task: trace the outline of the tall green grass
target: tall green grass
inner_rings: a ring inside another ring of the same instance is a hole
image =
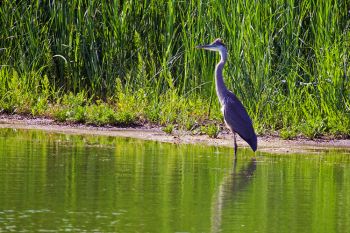
[[[62,120],[72,120],[102,124],[106,123],[148,121],[165,124],[179,124],[188,129],[199,122],[221,118],[214,90],[213,71],[219,55],[194,49],[197,44],[210,42],[217,37],[223,38],[229,50],[229,60],[225,70],[226,84],[240,98],[252,117],[257,131],[261,133],[279,131],[283,137],[292,137],[301,133],[309,137],[316,137],[323,134],[350,135],[350,70],[349,66],[350,30],[350,3],[346,1],[287,0],[247,1],[240,0],[204,1],[195,0],[183,1],[168,0],[118,1],[73,0],[68,2],[43,0],[39,1],[3,1],[0,5],[0,108],[5,111],[38,114],[51,114]],[[80,99],[81,92],[86,99],[79,103],[81,115],[75,116],[71,108],[78,108],[65,102],[70,98]],[[91,113],[107,111],[109,117],[98,120]],[[85,108],[101,105],[103,107],[90,111]]]

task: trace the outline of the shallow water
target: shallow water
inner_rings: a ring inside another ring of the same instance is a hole
[[[233,149],[188,145],[176,145],[121,138],[56,134],[36,131],[0,129],[0,232],[66,231],[83,232],[246,232],[350,232],[350,154],[336,150],[321,154],[297,155],[279,155],[261,154],[254,158],[254,154],[248,149],[239,150],[239,160],[234,168],[232,158]]]

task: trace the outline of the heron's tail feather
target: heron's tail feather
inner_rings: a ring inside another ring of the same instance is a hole
[[[257,149],[257,137],[254,133],[254,136],[253,136],[247,140],[246,140],[249,145],[250,145],[251,149],[255,152]]]
[[[254,152],[257,150],[257,137],[255,133],[253,133],[249,138],[245,138],[240,135],[242,139],[244,139],[249,145]]]

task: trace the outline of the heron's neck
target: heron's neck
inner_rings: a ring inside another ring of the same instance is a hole
[[[220,51],[221,58],[220,62],[216,65],[215,74],[216,80],[215,78],[216,85],[216,89],[217,95],[221,104],[223,104],[224,97],[226,92],[227,92],[227,89],[224,83],[223,76],[223,68],[226,62],[227,58],[227,51]]]

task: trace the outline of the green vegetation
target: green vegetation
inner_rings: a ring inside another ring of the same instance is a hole
[[[213,138],[217,138],[217,137],[219,133],[220,128],[217,125],[213,124],[207,124],[206,126],[202,126],[201,128],[201,132],[206,134],[210,137]]]
[[[210,121],[223,122],[214,90],[213,73],[218,57],[212,53],[196,50],[195,45],[210,42],[217,37],[223,38],[229,50],[229,61],[225,70],[226,84],[243,101],[258,133],[281,132],[282,137],[289,138],[302,134],[311,138],[323,135],[350,136],[350,69],[349,63],[350,31],[349,2],[345,0],[337,1],[321,1],[269,0],[260,2],[237,0],[203,2],[198,0],[182,1],[98,1],[90,0],[63,2],[41,1],[5,1],[0,4],[0,110],[8,113],[31,114],[37,116],[49,116],[61,121],[69,121],[100,125],[108,124],[127,125],[148,122],[164,125],[175,124],[184,129],[191,130]]]
[[[162,130],[168,134],[171,134],[172,133],[174,129],[174,125],[170,124],[167,125],[167,126],[162,129]]]

